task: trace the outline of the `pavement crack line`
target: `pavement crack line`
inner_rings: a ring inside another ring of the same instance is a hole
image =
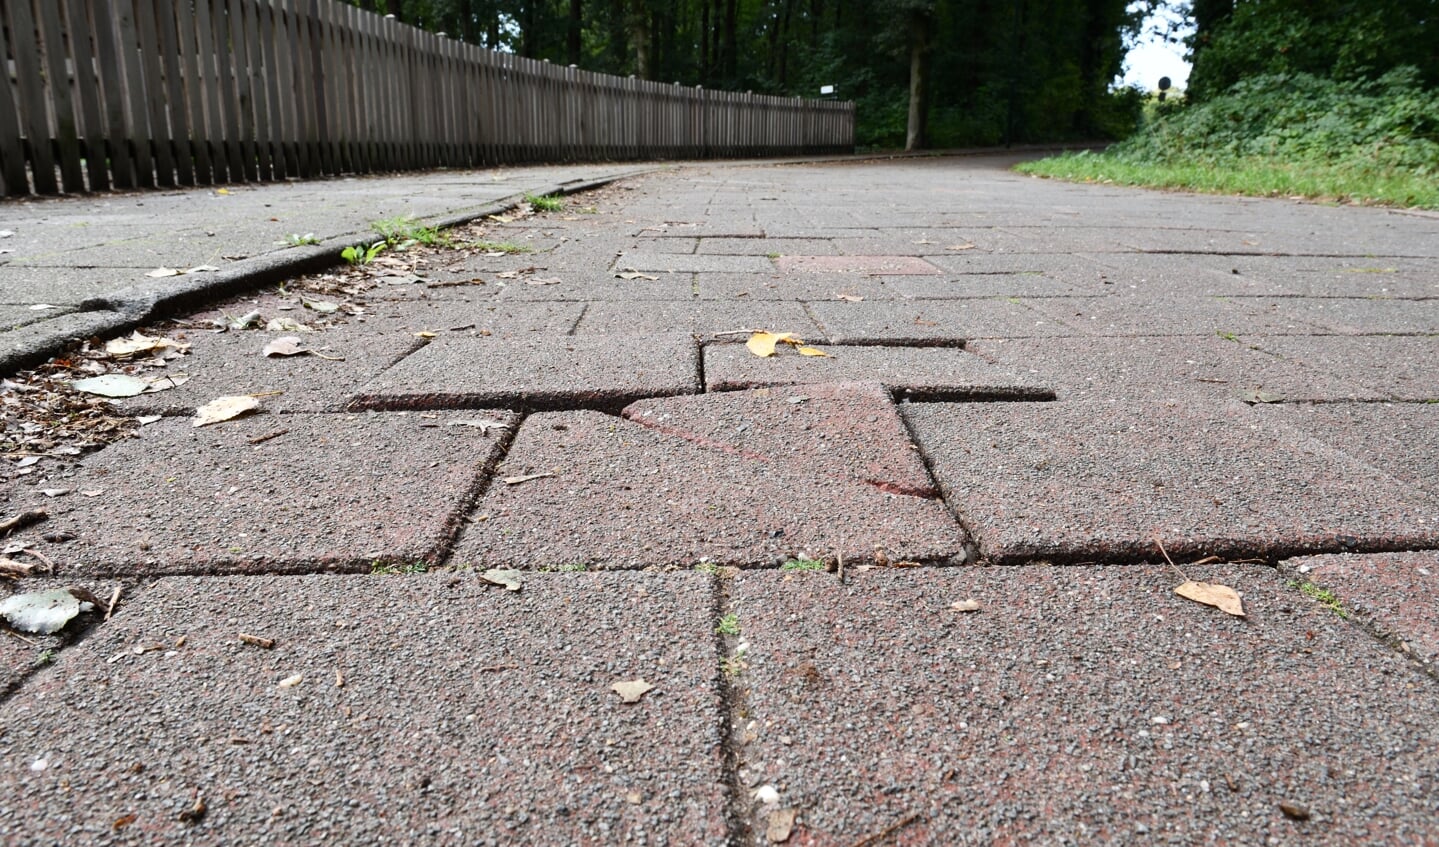
[[[754,843],[753,818],[749,795],[741,779],[742,745],[738,728],[749,714],[747,693],[742,684],[744,669],[742,637],[737,633],[727,633],[723,622],[733,615],[729,584],[736,574],[736,569],[716,569],[710,576],[713,583],[712,621],[716,624],[712,632],[716,655],[715,675],[721,706],[719,733],[721,748],[722,779],[727,800],[725,818],[728,835],[726,843],[732,847]]]
[[[434,567],[439,568],[450,565],[460,535],[467,524],[473,524],[470,515],[482,501],[498,475],[500,467],[506,458],[528,416],[521,411],[512,426],[500,429],[500,445],[493,458],[486,462],[476,480],[460,499],[455,508],[446,517],[441,536],[432,555]]]

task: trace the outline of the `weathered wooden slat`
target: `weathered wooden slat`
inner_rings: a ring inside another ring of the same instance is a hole
[[[176,29],[180,54],[179,63],[184,79],[191,130],[190,145],[194,168],[194,181],[205,186],[214,182],[208,137],[204,81],[200,75],[201,71],[195,9],[191,2],[182,0],[175,4]]]
[[[77,129],[78,120],[75,114],[67,61],[68,57],[60,22],[60,5],[52,0],[39,3],[40,21],[44,53],[48,72],[47,85],[54,121],[51,127],[54,141],[58,150],[63,189],[67,192],[84,192],[85,186]]]
[[[263,68],[263,93],[265,105],[266,123],[264,139],[269,148],[272,179],[281,180],[290,174],[284,150],[283,115],[285,103],[281,95],[276,54],[277,33],[273,6],[270,0],[257,0],[257,22],[260,49],[258,55]]]
[[[19,96],[21,122],[28,146],[35,191],[40,194],[58,194],[60,189],[55,173],[55,160],[50,141],[51,136],[47,115],[47,100],[39,51],[39,40],[29,0],[12,1],[8,5]]]
[[[174,155],[170,141],[171,137],[170,122],[166,107],[164,78],[158,44],[158,31],[154,0],[135,0],[135,23],[140,53],[140,69],[143,74],[146,109],[149,119],[151,150],[154,157],[156,183],[163,187],[172,187],[176,184]]]
[[[242,182],[246,179],[244,163],[245,159],[241,139],[240,101],[237,92],[235,72],[237,60],[231,35],[230,0],[210,0],[214,43],[220,92],[223,99],[223,135],[218,137],[223,139],[229,182]]]
[[[108,162],[108,175],[114,187],[124,189],[134,187],[134,169],[125,121],[124,68],[117,44],[117,30],[111,0],[81,0],[89,14],[94,37],[98,73],[96,78],[100,85],[104,107],[103,151]]]
[[[325,35],[320,0],[309,0],[309,7],[305,16],[311,92],[314,106],[313,120],[314,124],[314,152],[319,162],[319,173],[324,174],[336,173],[330,142],[330,108],[326,88]]]
[[[193,154],[191,150],[190,125],[180,61],[175,12],[173,0],[153,0],[158,42],[161,53],[161,67],[165,82],[164,99],[169,120],[168,136],[178,175],[178,182],[182,185],[194,185]]]
[[[3,181],[4,195],[13,197],[29,195],[29,180],[17,104],[11,86],[8,59],[0,68],[0,181]],[[0,58],[12,55],[8,28],[0,19]]]
[[[66,28],[72,48],[72,60],[73,84],[80,103],[80,133],[84,143],[82,152],[89,189],[95,191],[107,189],[110,185],[104,142],[105,133],[100,106],[100,86],[97,78],[92,45],[94,41],[93,28],[85,4],[79,0],[67,0],[65,10]]]
[[[204,104],[205,118],[205,128],[202,141],[210,160],[213,183],[223,183],[229,181],[229,166],[224,141],[224,111],[225,93],[220,84],[218,65],[213,36],[214,30],[211,0],[196,0],[194,7],[197,44],[198,87]]]
[[[243,26],[245,34],[245,74],[250,94],[249,109],[255,154],[256,177],[263,182],[274,178],[269,131],[268,99],[265,92],[263,50],[259,25],[259,3],[255,0],[243,0]]]
[[[244,8],[246,0],[228,0],[227,15],[238,121],[236,135],[240,150],[240,162],[244,178],[249,181],[257,181],[259,177],[254,135],[253,102],[252,82],[249,70]]]

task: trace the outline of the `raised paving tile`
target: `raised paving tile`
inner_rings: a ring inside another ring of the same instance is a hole
[[[1050,400],[1055,396],[1052,388],[1039,377],[998,367],[961,349],[950,347],[825,346],[826,357],[804,357],[781,345],[774,357],[760,358],[750,353],[742,343],[706,344],[703,355],[707,391],[716,391],[829,382],[878,382],[901,396],[958,399]]]
[[[1238,342],[1212,336],[1141,336],[1125,337],[978,340],[966,345],[966,351],[1014,372],[1023,373],[1054,387],[1060,399],[1206,398],[1216,400],[1256,398],[1256,392],[1283,401],[1381,400],[1385,395],[1337,372],[1316,371]]]
[[[13,534],[55,561],[63,574],[149,576],[182,573],[368,570],[373,561],[434,561],[442,555],[484,471],[499,455],[503,435],[451,422],[484,418],[514,424],[516,418],[505,411],[423,417],[412,414],[257,415],[196,429],[187,419],[170,419],[141,428],[139,438],[121,441],[83,460],[76,468],[17,485],[10,501],[17,510],[42,505],[49,513],[48,521]],[[53,498],[42,497],[40,488],[72,488],[72,493]],[[57,534],[75,536],[69,541],[45,541]]]
[[[575,331],[576,335],[643,333],[686,333],[700,337],[745,330],[765,330],[794,333],[805,338],[817,338],[820,332],[799,302],[626,302],[612,301],[591,303]]]
[[[578,408],[619,408],[642,397],[693,393],[698,390],[698,352],[694,340],[687,335],[651,335],[529,336],[514,338],[490,338],[441,335],[362,387],[350,402],[353,409],[399,409],[479,408],[495,405],[533,409]]]
[[[818,256],[780,256],[774,260],[775,266],[783,273],[839,273],[873,275],[936,275],[942,272],[937,267],[916,256],[890,255],[847,255],[843,256],[822,255]]]
[[[849,562],[871,557],[880,546],[895,560],[952,561],[963,557],[963,533],[939,501],[887,493],[872,485],[829,476],[819,468],[760,461],[701,446],[629,421],[593,412],[533,414],[525,422],[498,473],[497,479],[553,474],[517,484],[492,483],[451,559],[458,566],[543,568],[576,563],[607,568],[690,567],[703,560],[725,565],[762,566],[790,557],[843,555]]]
[[[1132,843],[1307,844],[1429,843],[1439,837],[1434,804],[1439,755],[1439,685],[1364,633],[1298,594],[1269,568],[1236,566],[1188,568],[1191,578],[1231,585],[1243,593],[1247,619],[1234,618],[1172,594],[1179,577],[1164,566],[1123,569],[1088,567],[851,573],[846,586],[827,574],[740,573],[729,594],[746,645],[745,669],[735,681],[745,710],[735,726],[741,775],[779,791],[778,807],[801,810],[789,845],[855,844],[895,826],[892,844]],[[1286,818],[1281,802],[1309,810],[1307,822]],[[982,611],[959,614],[950,604],[977,598]],[[755,830],[765,831],[766,808],[755,803]]]
[[[1422,401],[1439,399],[1439,336],[1297,336],[1245,337],[1244,342],[1308,368],[1317,374],[1365,385],[1381,398]]]
[[[1284,422],[1326,444],[1355,457],[1404,481],[1439,496],[1439,405],[1427,403],[1378,403],[1374,404],[1338,404],[1314,406],[1268,407],[1258,410],[1270,418]]]
[[[1002,564],[1037,559],[1107,563],[1158,557],[1157,540],[1175,557],[1275,557],[1308,553],[1394,549],[1439,543],[1439,501],[1413,491],[1411,485],[1324,445],[1242,403],[1070,402],[1043,404],[910,404],[903,410],[947,499],[975,535],[982,554]]]
[[[1356,614],[1376,630],[1431,667],[1439,655],[1439,552],[1431,551],[1352,555],[1335,554],[1288,560],[1281,565],[1283,570],[1332,592],[1345,615]]]
[[[748,458],[787,465],[791,471],[804,471],[874,485],[886,491],[924,497],[937,497],[935,488],[887,390],[875,383],[810,384],[801,390],[762,389],[640,401],[622,410],[625,418],[666,434],[678,436],[696,444]]]
[[[716,674],[712,578],[697,574],[530,574],[518,594],[464,575],[169,578],[126,600],[115,618],[28,683],[0,709],[0,840],[8,844],[97,843],[554,844],[646,843],[715,844],[726,839],[721,726],[724,710]],[[639,677],[656,686],[636,704],[622,704],[610,685]],[[239,642],[240,632],[275,640],[270,651]],[[203,796],[206,814],[192,825],[179,818]],[[161,645],[138,655],[136,646]]]
[[[1031,309],[1023,303],[1002,299],[968,299],[891,302],[820,302],[810,304],[810,310],[832,344],[962,344],[966,339],[986,337],[1023,337],[1073,335],[1077,333],[1051,316]]]

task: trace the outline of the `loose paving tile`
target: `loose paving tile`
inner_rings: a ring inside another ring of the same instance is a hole
[[[623,417],[669,435],[746,458],[788,465],[792,469],[873,485],[889,492],[924,497],[937,497],[935,488],[887,390],[874,382],[807,385],[802,392],[766,389],[640,401],[623,409]]]
[[[363,386],[349,402],[353,409],[432,409],[498,406],[532,409],[579,408],[616,409],[643,397],[696,393],[698,389],[698,349],[689,335],[658,335],[522,336],[508,339],[446,335],[439,336]]]
[[[1296,363],[1316,373],[1362,384],[1383,399],[1422,401],[1439,399],[1439,336],[1368,336],[1300,336],[1246,337],[1241,341]]]
[[[1284,422],[1326,444],[1355,457],[1408,483],[1439,496],[1439,405],[1428,403],[1378,403],[1374,404],[1340,404],[1317,406],[1269,407],[1259,410],[1267,417]]]
[[[1333,611],[1342,616],[1356,614],[1386,637],[1430,667],[1439,656],[1439,551],[1357,555],[1328,555],[1289,560],[1281,564],[1284,571],[1331,593],[1316,597],[1316,602],[1334,606]]]
[[[11,501],[18,510],[42,504],[50,514],[45,524],[17,531],[13,536],[54,560],[63,575],[132,576],[229,572],[244,573],[369,569],[374,562],[433,562],[442,556],[485,469],[492,467],[502,448],[503,434],[460,423],[484,418],[512,426],[518,421],[507,412],[487,411],[469,414],[256,415],[196,429],[189,420],[170,419],[141,428],[138,438],[118,442],[67,469],[17,485]],[[69,490],[56,498],[42,498],[40,488]]]
[[[741,743],[739,773],[752,790],[773,785],[779,802],[752,805],[754,831],[764,832],[771,810],[800,810],[789,844],[1132,844],[1137,842],[1263,844],[1429,843],[1439,837],[1434,800],[1439,756],[1439,684],[1366,634],[1298,594],[1268,567],[1191,567],[1190,578],[1229,585],[1243,593],[1244,620],[1174,595],[1177,574],[1162,567],[989,569],[851,573],[847,585],[826,574],[741,573],[731,583],[729,603],[747,645],[735,683],[743,710],[733,732]],[[971,597],[981,604],[978,612],[958,612],[951,605]],[[1282,806],[1303,808],[1309,819],[1293,820]]]
[[[707,344],[703,350],[706,390],[725,391],[773,386],[839,382],[876,382],[902,397],[942,399],[1053,400],[1053,388],[1036,377],[999,368],[961,349],[942,347],[825,346],[826,357],[804,357],[781,347],[774,357],[762,358],[752,355],[743,344]]]
[[[630,421],[593,412],[543,413],[528,418],[454,552],[453,565],[539,569],[575,564],[605,568],[690,567],[704,560],[720,565],[763,566],[794,557],[815,558],[839,555],[852,562],[872,558],[877,547],[896,561],[948,562],[964,559],[964,535],[939,501],[884,492],[872,484],[835,478],[814,467],[760,461],[711,448]]]
[[[17,845],[58,843],[424,843],[525,844],[642,842],[712,844],[726,840],[721,724],[724,708],[716,675],[712,578],[699,574],[528,574],[521,591],[512,593],[471,575],[167,578],[127,601],[119,615],[34,678],[1,708],[0,840]],[[625,705],[609,687],[639,677],[655,686],[639,702]],[[270,649],[240,642],[241,633],[274,641]],[[205,811],[187,819],[199,798]]]
[[[1014,372],[1025,373],[1054,387],[1060,400],[1079,399],[1196,398],[1274,402],[1357,400],[1379,400],[1390,396],[1336,371],[1317,370],[1253,348],[1245,339],[1232,341],[1214,336],[1137,337],[1016,339],[979,340],[966,345],[966,351]]]
[[[1411,486],[1236,401],[1226,404],[1116,401],[1112,403],[1075,401],[1049,404],[911,404],[902,408],[943,492],[989,559],[1003,564],[1035,560],[1112,563],[1155,558],[1160,542],[1173,557],[1275,558],[1307,553],[1409,549],[1439,544],[1439,501],[1413,491]]]
[[[686,333],[699,338],[763,329],[778,332],[790,332],[807,339],[819,338],[819,329],[801,304],[792,302],[732,302],[712,301],[690,302],[648,302],[640,303],[611,301],[591,303],[575,330],[576,336],[646,333]]]
[[[841,256],[823,255],[811,256],[793,255],[774,258],[774,264],[782,273],[839,273],[869,275],[938,275],[942,271],[922,259],[914,256],[892,255],[847,255]]]
[[[1064,323],[1021,302],[996,299],[938,300],[895,302],[823,302],[809,304],[810,310],[831,343],[850,344],[922,345],[962,345],[967,339],[986,337],[1030,337],[1077,334]]]

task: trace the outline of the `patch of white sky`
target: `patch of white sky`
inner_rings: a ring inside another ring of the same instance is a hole
[[[1175,89],[1185,89],[1191,66],[1185,58],[1187,50],[1183,40],[1192,32],[1192,25],[1183,13],[1167,7],[1153,12],[1146,18],[1137,37],[1127,43],[1127,51],[1121,76],[1116,79],[1116,85],[1137,87],[1148,91],[1157,90],[1160,78],[1168,76]]]

